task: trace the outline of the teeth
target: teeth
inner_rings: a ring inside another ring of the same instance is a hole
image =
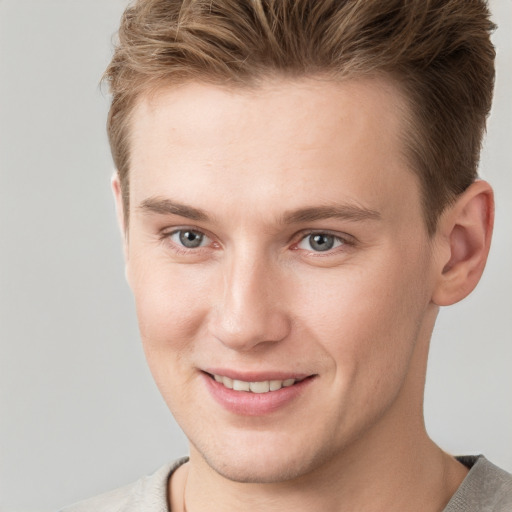
[[[275,391],[281,389],[283,382],[284,381],[276,380],[271,380],[269,384],[270,384],[269,389],[270,387],[270,391]]]
[[[270,388],[270,384],[269,381],[265,381],[261,382],[251,382],[250,385],[250,391],[254,393],[265,393],[269,392]]]
[[[234,380],[224,376],[217,375],[213,375],[216,382],[223,384],[226,388],[235,390],[236,391],[242,391],[256,393],[260,394],[269,392],[270,391],[276,391],[284,387],[291,387],[297,380],[292,378],[284,380],[275,380],[255,382],[248,382],[234,379]]]
[[[233,380],[227,377],[221,377],[221,380],[223,384],[226,388],[233,389]]]
[[[237,380],[233,380],[233,390],[238,391],[250,391],[250,383],[248,382]]]

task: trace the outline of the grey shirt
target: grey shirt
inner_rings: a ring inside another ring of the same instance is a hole
[[[445,508],[443,512],[512,512],[512,475],[494,465],[482,456],[464,456],[456,458],[471,470]],[[167,505],[167,488],[169,478],[175,469],[186,462],[188,458],[183,458],[161,468],[155,474],[140,479],[132,484],[87,500],[67,508],[60,512],[170,512]]]

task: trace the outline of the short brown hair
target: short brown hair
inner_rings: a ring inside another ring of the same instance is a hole
[[[108,133],[113,156],[120,177],[126,216],[129,208],[130,116],[140,95],[163,86],[192,80],[240,87],[257,85],[259,81],[269,76],[300,77],[321,75],[333,80],[385,73],[399,85],[410,105],[411,118],[406,139],[406,152],[412,168],[419,175],[427,230],[433,234],[439,213],[476,179],[481,142],[492,99],[494,79],[494,49],[489,36],[494,28],[485,0],[137,0],[123,15],[119,32],[119,41],[112,60],[105,74],[113,95],[108,121]]]

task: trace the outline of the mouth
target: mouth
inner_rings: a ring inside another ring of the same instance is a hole
[[[213,370],[207,371],[202,371],[203,379],[212,397],[228,412],[244,416],[262,416],[273,413],[295,402],[311,386],[317,375],[266,373],[244,373],[219,370]]]
[[[218,383],[223,385],[226,388],[232,390],[258,394],[262,394],[277,391],[283,388],[290,387],[304,380],[309,377],[301,378],[289,378],[282,380],[272,379],[274,380],[248,381],[240,380],[217,374],[207,374]]]

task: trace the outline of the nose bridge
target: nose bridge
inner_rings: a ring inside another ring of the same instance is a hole
[[[223,269],[221,297],[217,305],[213,329],[213,334],[225,345],[237,350],[249,350],[255,346],[264,343],[276,342],[282,339],[287,335],[289,328],[289,323],[282,300],[282,292],[279,288],[279,269],[277,264],[263,253],[263,251],[248,247],[232,253],[225,261]]]

